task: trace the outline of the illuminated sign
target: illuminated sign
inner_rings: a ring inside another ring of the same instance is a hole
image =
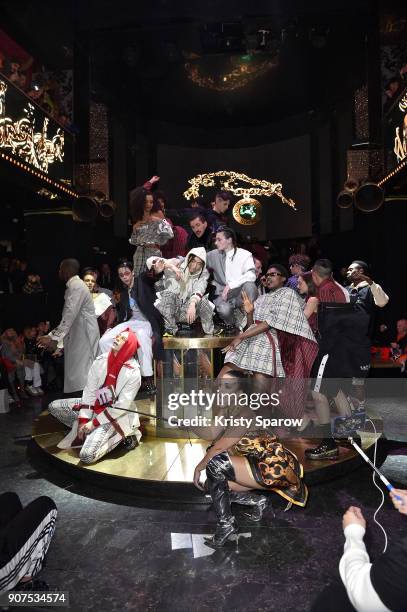
[[[72,136],[67,132],[56,122],[35,105],[20,91],[4,78],[0,77],[0,155],[4,159],[53,185],[73,194],[69,187],[72,183]]]

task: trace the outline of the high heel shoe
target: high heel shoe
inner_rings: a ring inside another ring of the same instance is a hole
[[[214,535],[209,538],[204,538],[204,543],[209,546],[216,549],[224,546],[228,540],[236,540],[238,531],[237,525],[233,516],[227,519],[222,519],[218,520],[215,531]]]

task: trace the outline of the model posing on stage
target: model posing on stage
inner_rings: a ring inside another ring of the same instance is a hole
[[[153,196],[148,190],[143,187],[138,187],[131,193],[130,202],[130,209],[133,226],[133,232],[130,239],[130,243],[136,246],[136,250],[134,254],[134,275],[138,275],[146,270],[146,262],[149,257],[162,255],[160,247],[168,242],[174,235],[170,224],[164,219],[152,212],[154,202]]]

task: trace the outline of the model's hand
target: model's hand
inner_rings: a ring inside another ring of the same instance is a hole
[[[196,466],[196,467],[194,471],[193,482],[196,488],[197,488],[202,491],[204,491],[204,487],[203,486],[200,482],[200,476],[202,471],[204,470],[206,466],[201,462]]]
[[[168,262],[165,267],[173,272],[178,280],[180,280],[182,276],[182,273],[179,267],[174,264],[170,262]]]
[[[160,177],[155,175],[153,176],[149,179],[149,181],[152,185],[153,184],[159,181],[160,179]]]
[[[63,354],[63,348],[58,348],[52,353],[52,357],[57,358],[61,357]]]
[[[137,229],[146,224],[146,221],[142,220],[140,220],[133,224],[133,231],[137,230]]]
[[[254,309],[254,305],[245,291],[242,291],[241,296],[242,294],[242,304],[245,311],[247,315],[253,313]]]
[[[351,281],[356,284],[361,283],[359,282],[365,281],[370,285],[373,283],[372,279],[368,276],[357,270],[355,270],[350,276]]]
[[[407,490],[393,489],[390,493],[391,498],[394,506],[401,514],[407,515]],[[402,499],[396,499],[396,496]]]
[[[226,353],[229,351],[234,351],[241,342],[243,340],[239,337],[234,338],[231,343],[227,346],[222,349],[221,350],[222,353]]]
[[[78,432],[78,437],[81,441],[82,440],[90,433],[95,429],[95,427],[92,422],[93,421],[90,421],[85,424],[79,427]]]
[[[41,348],[43,348],[51,352],[55,351],[57,347],[57,341],[52,339],[50,336],[46,335],[45,336],[41,336],[37,341],[37,346]]]
[[[348,525],[352,524],[356,524],[360,525],[364,528],[366,528],[366,522],[363,516],[361,509],[357,507],[350,506],[343,516],[343,529],[345,529]]]
[[[42,335],[44,336],[40,336],[37,340],[37,346],[41,347],[42,348],[48,348],[50,345],[52,341],[52,339],[51,337],[47,335]]]
[[[226,285],[223,290],[221,296],[224,301],[227,301],[228,297],[228,292],[229,294],[230,289],[229,285]]]
[[[189,323],[190,325],[195,321],[196,317],[196,307],[195,302],[191,302],[190,305],[189,305],[186,313],[188,325]]]

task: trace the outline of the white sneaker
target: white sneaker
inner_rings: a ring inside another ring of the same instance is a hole
[[[33,388],[36,392],[37,395],[42,396],[44,395],[44,392],[41,387],[33,387]]]
[[[35,388],[31,385],[26,385],[25,389],[29,395],[34,396],[34,397],[38,395],[36,388]]]

